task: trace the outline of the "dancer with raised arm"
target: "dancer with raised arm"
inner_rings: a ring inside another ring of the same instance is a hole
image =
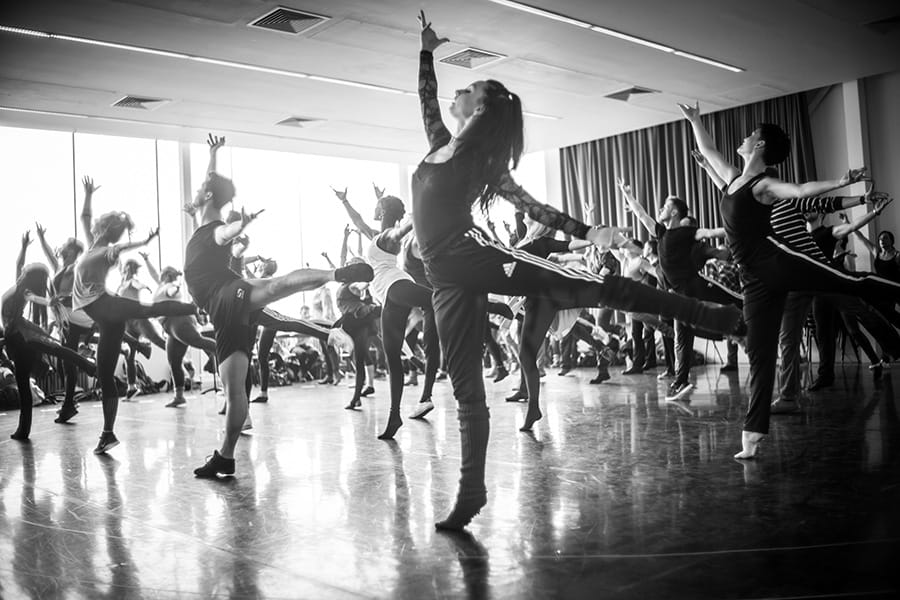
[[[123,212],[110,212],[101,216],[91,228],[92,245],[77,266],[73,290],[73,308],[82,309],[94,320],[99,329],[99,339],[97,351],[97,370],[101,385],[104,423],[99,442],[93,453],[102,454],[120,443],[113,432],[119,401],[114,373],[127,322],[131,319],[196,314],[196,305],[177,302],[165,301],[149,305],[115,295],[106,290],[105,283],[110,268],[118,262],[120,253],[149,244],[159,233],[158,229],[152,230],[147,238],[135,242],[119,243],[125,232],[130,232],[134,226],[130,216]]]
[[[742,449],[734,458],[747,459],[755,457],[760,443],[768,431],[777,355],[778,336],[788,291],[803,290],[843,293],[872,299],[881,295],[900,299],[900,285],[879,278],[845,273],[793,250],[775,238],[771,222],[772,207],[777,201],[822,195],[865,178],[865,169],[851,169],[838,180],[811,182],[800,184],[788,183],[766,173],[766,168],[783,162],[790,153],[791,141],[779,125],[762,123],[744,139],[737,151],[744,163],[741,170],[731,165],[718,150],[700,119],[699,106],[680,105],[682,112],[690,124],[699,149],[718,178],[727,183],[720,204],[728,242],[734,258],[743,269],[744,316],[747,324],[747,352],[750,362],[750,403],[743,427]]]
[[[283,276],[266,279],[245,279],[230,269],[232,243],[262,211],[249,215],[242,210],[240,221],[226,225],[221,210],[233,201],[236,189],[232,181],[214,172],[216,151],[224,145],[224,138],[210,137],[210,170],[192,205],[199,212],[200,224],[187,244],[184,273],[189,292],[197,304],[208,312],[215,329],[216,352],[227,401],[226,430],[221,448],[215,451],[205,464],[194,471],[196,477],[215,477],[221,474],[233,474],[235,470],[234,450],[248,413],[248,397],[246,386],[251,349],[255,336],[258,313],[269,304],[299,292],[314,289],[331,281],[351,281],[372,280],[372,269],[366,265],[353,265],[335,270],[300,269]]]
[[[501,246],[473,224],[472,205],[477,202],[485,208],[498,194],[537,221],[602,246],[609,246],[615,231],[607,227],[589,227],[528,195],[509,175],[509,169],[516,167],[523,150],[522,106],[519,97],[495,80],[477,81],[457,91],[450,109],[458,124],[456,135],[451,134],[441,119],[432,52],[448,40],[437,36],[423,14],[419,13],[422,30],[418,89],[429,151],[412,178],[413,217],[418,244],[434,291],[433,301],[440,340],[447,356],[455,398],[458,402],[461,439],[461,475],[456,504],[448,517],[435,525],[439,528],[457,530],[465,527],[487,502],[484,473],[489,431],[489,419],[480,359],[486,317],[487,293],[547,297],[562,308],[603,305],[622,310],[665,314],[727,333],[738,324],[739,312],[733,307],[715,307],[675,295],[663,293],[624,278],[599,276],[563,267],[521,251]]]

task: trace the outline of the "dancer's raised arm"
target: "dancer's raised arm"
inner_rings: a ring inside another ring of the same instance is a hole
[[[148,273],[155,283],[158,285],[160,284],[160,276],[157,270],[150,260],[148,252],[141,252],[137,253],[143,258]]]
[[[17,257],[15,272],[16,276],[17,280],[21,274],[24,267],[27,250],[32,241],[30,237],[30,231],[26,230],[21,239],[21,244],[20,251]]]
[[[358,230],[370,240],[378,234],[379,231],[368,225],[358,211],[355,210],[349,202],[347,196],[347,190],[346,186],[342,192],[332,187],[332,190],[336,196],[342,203],[351,221]]]
[[[37,236],[48,263],[53,271],[54,272],[58,271],[59,267],[59,263],[54,252],[46,240],[45,233],[46,235],[46,230],[39,222],[35,222]]]
[[[846,239],[851,233],[856,232],[879,216],[884,209],[894,200],[890,197],[879,199],[876,203],[874,209],[870,212],[864,214],[850,222],[834,226],[832,230],[833,237],[837,239]]]
[[[632,189],[630,185],[625,183],[623,178],[617,178],[616,183],[621,192],[627,204],[627,208],[633,212],[645,229],[653,235],[655,234],[657,222],[635,198],[632,193]]]
[[[219,226],[215,230],[215,242],[221,246],[224,246],[230,243],[236,238],[241,235],[246,227],[262,213],[265,209],[249,214],[248,215],[242,207],[241,214],[241,219],[228,224]]]
[[[865,167],[858,169],[851,169],[837,180],[814,181],[801,184],[786,182],[774,177],[764,177],[754,189],[754,194],[761,199],[765,198],[771,203],[780,200],[824,195],[829,192],[865,179],[867,169]]]
[[[84,192],[84,202],[80,218],[83,230],[89,247],[94,244],[94,235],[92,230],[93,222],[92,201],[93,193],[102,186],[95,185],[91,177],[85,176],[82,181]]]
[[[739,175],[740,171],[726,160],[717,148],[711,137],[702,124],[699,113],[699,102],[693,107],[679,103],[678,105],[684,116],[690,123],[700,152],[709,164],[710,170],[726,185]]]
[[[433,51],[441,45],[449,41],[449,38],[439,38],[425,17],[424,11],[420,11],[419,22],[422,28],[421,35],[421,45],[418,89],[423,122],[431,151],[446,144],[452,136],[443,121],[437,94],[437,83],[433,60]]]
[[[209,133],[207,141],[210,156],[206,174],[216,172],[217,168],[217,152],[226,144],[226,138],[223,136],[216,136]]]

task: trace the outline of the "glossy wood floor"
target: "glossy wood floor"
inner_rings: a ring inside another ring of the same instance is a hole
[[[308,385],[274,389],[269,404],[251,406],[255,428],[239,444],[237,477],[219,481],[196,480],[191,473],[220,442],[222,422],[214,396],[192,396],[184,409],[164,409],[165,395],[121,405],[117,432],[123,443],[104,457],[91,455],[100,427],[100,406],[86,402],[71,425],[54,425],[52,409],[37,412],[31,443],[12,442],[17,412],[0,416],[0,598],[709,598],[896,597],[900,547],[900,424],[891,375],[876,385],[866,369],[847,368],[829,393],[810,394],[802,415],[776,417],[757,462],[734,461],[746,399],[746,367],[736,376],[719,376],[717,366],[695,368],[698,386],[687,405],[666,404],[656,375],[619,376],[598,387],[586,383],[593,373],[582,369],[562,378],[551,372],[543,383],[545,415],[533,435],[518,432],[525,406],[503,402],[512,380],[488,384],[493,426],[487,468],[489,504],[470,526],[471,536],[436,534],[432,523],[447,512],[454,497],[459,465],[459,438],[449,383],[437,383],[436,408],[426,423],[406,420],[394,444],[375,439],[386,419],[387,385],[382,381],[359,413],[344,410],[349,389]],[[417,399],[418,388],[407,388],[404,415]]]

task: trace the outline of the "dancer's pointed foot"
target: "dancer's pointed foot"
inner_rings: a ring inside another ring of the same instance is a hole
[[[510,396],[506,397],[505,402],[513,402],[528,401],[528,395],[526,391],[521,390],[517,390]]]
[[[10,435],[11,439],[19,441],[28,441],[30,432],[24,432],[17,429],[14,433]]]
[[[410,418],[415,419],[422,419],[429,413],[434,409],[434,405],[431,399],[424,399],[418,403],[415,409],[409,416]]]
[[[346,410],[356,410],[361,407],[361,402],[360,398],[353,398],[350,403],[346,406],[345,407]]]
[[[57,423],[63,424],[67,423],[71,418],[78,414],[78,411],[74,405],[63,404],[63,405],[57,412],[58,416],[53,420]]]
[[[383,433],[377,437],[381,440],[392,440],[397,431],[403,424],[402,420],[398,412],[392,411],[389,416],[389,419],[386,427]]]
[[[533,426],[535,422],[539,421],[542,417],[542,413],[538,407],[536,407],[532,410],[531,408],[527,411],[524,424],[519,430],[523,432],[527,432],[532,431]]]
[[[459,531],[466,527],[487,503],[487,496],[485,490],[467,492],[460,490],[454,507],[448,517],[442,521],[435,523],[436,529],[440,530],[455,531]]]
[[[509,374],[508,369],[503,365],[499,365],[493,380],[496,383],[501,381],[506,378]]]
[[[97,446],[92,453],[97,454],[103,454],[118,445],[119,445],[119,441],[113,432],[109,431],[102,432]]]
[[[251,399],[251,403],[267,403],[268,401],[268,397],[267,393],[260,393],[257,397],[252,400]]]
[[[176,396],[168,403],[164,406],[172,408],[181,406],[187,403],[183,396]]]
[[[742,431],[742,451],[734,455],[734,458],[742,460],[748,460],[756,457],[761,441],[765,438],[765,434],[754,432]]]
[[[361,397],[366,397],[376,392],[373,386],[367,386],[360,394]]]

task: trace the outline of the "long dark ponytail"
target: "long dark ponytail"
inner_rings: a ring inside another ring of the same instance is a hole
[[[472,173],[472,191],[482,210],[486,210],[499,190],[500,179],[504,173],[518,166],[524,147],[523,117],[520,98],[496,80],[487,80],[481,111],[464,130],[459,137],[459,153],[466,158],[465,165]]]

